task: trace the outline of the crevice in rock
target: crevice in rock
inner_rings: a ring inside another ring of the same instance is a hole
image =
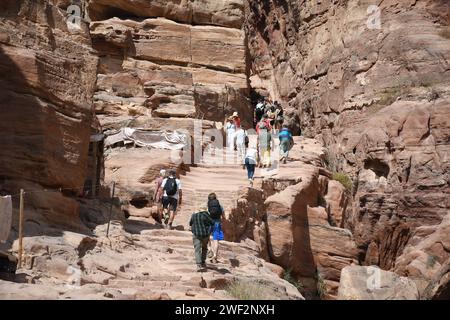
[[[390,168],[388,164],[379,159],[366,159],[364,162],[364,169],[368,170],[372,170],[379,177],[383,177],[387,178],[389,174],[390,170]]]

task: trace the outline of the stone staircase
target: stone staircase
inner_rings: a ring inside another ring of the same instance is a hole
[[[191,214],[207,204],[207,198],[210,193],[215,192],[225,211],[229,212],[238,198],[239,188],[250,185],[247,177],[247,173],[238,157],[237,153],[226,148],[215,150],[214,154],[208,150],[203,154],[200,162],[190,168],[186,175],[181,177],[183,193],[183,202],[179,209],[174,225],[182,225],[184,230],[188,230]],[[270,170],[257,168],[255,172],[255,184],[263,177],[271,174]],[[249,143],[250,147],[256,147],[256,136],[249,136]],[[280,143],[276,137],[273,142],[273,148]],[[273,156],[278,153],[278,148],[271,152]],[[295,164],[282,165],[285,166],[295,166]]]
[[[249,184],[246,171],[242,166],[235,152],[230,152],[225,149],[216,150],[215,156],[210,155],[204,155],[200,163],[191,167],[189,172],[185,176],[181,177],[183,193],[183,201],[175,221],[175,225],[183,225],[186,231],[188,229],[190,216],[193,212],[198,211],[200,207],[207,205],[207,198],[210,193],[215,192],[218,198],[225,211],[231,210],[238,196],[238,192],[240,188]]]

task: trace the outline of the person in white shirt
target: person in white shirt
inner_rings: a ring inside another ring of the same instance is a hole
[[[169,176],[162,181],[161,187],[164,192],[162,200],[164,215],[164,224],[170,229],[172,229],[172,224],[176,215],[177,206],[182,204],[182,188],[181,181],[176,178],[176,170],[169,170]]]
[[[248,141],[245,146],[247,150],[246,151],[245,159],[244,160],[244,164],[247,170],[248,178],[251,187],[253,187],[254,174],[255,172],[256,165],[258,162],[258,153],[257,149],[253,148],[249,148],[248,143]]]
[[[237,149],[239,160],[239,161],[243,161],[245,159],[246,151],[246,146],[245,144],[247,135],[246,131],[242,128],[240,128],[236,131],[235,136],[235,138]]]
[[[236,131],[236,127],[234,123],[234,121],[232,117],[229,117],[228,119],[225,127],[227,136],[227,145],[230,151],[234,151],[234,136]]]

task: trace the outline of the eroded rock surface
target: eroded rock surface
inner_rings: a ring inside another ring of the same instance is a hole
[[[251,59],[251,86],[257,91],[280,101],[289,115],[292,128],[323,141],[327,148],[327,156],[330,169],[347,173],[352,179],[354,201],[341,223],[353,233],[358,247],[359,258],[363,263],[380,265],[383,269],[395,269],[395,261],[414,237],[415,244],[419,243],[419,235],[413,232],[418,226],[438,226],[449,210],[449,123],[450,43],[445,35],[449,22],[450,4],[446,1],[384,1],[379,4],[379,12],[368,13],[369,1],[324,1],[320,3],[287,1],[247,1],[246,9],[248,17],[246,25]],[[373,28],[378,14],[380,26]],[[340,214],[331,208],[332,214]]]

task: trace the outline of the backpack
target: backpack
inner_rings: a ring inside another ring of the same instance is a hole
[[[217,199],[213,199],[208,201],[208,210],[210,215],[212,219],[216,220],[220,219],[220,218],[222,214],[222,209],[218,200]]]
[[[177,193],[178,189],[177,183],[176,182],[176,178],[169,177],[166,182],[164,186],[164,191],[166,192],[167,196],[173,196]]]

